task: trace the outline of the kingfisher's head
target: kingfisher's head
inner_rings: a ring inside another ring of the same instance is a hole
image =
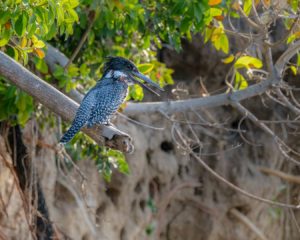
[[[103,73],[103,77],[108,78],[113,78],[117,81],[122,81],[129,85],[137,84],[146,89],[158,95],[158,94],[136,79],[135,77],[137,77],[155,86],[161,90],[164,91],[160,86],[147,77],[141,73],[139,71],[137,67],[134,63],[127,59],[122,57],[109,57],[109,61],[105,64]]]

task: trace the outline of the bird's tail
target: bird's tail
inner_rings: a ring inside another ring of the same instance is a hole
[[[61,138],[59,142],[62,143],[66,143],[73,138],[74,135],[80,130],[82,126],[78,124],[74,125],[72,125],[62,138]]]

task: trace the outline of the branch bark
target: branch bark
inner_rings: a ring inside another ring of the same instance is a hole
[[[216,107],[230,104],[255,96],[259,95],[271,89],[272,86],[280,84],[281,78],[281,73],[286,63],[295,55],[297,50],[300,49],[300,40],[294,44],[291,44],[288,49],[284,52],[276,62],[275,66],[272,66],[271,71],[267,79],[259,83],[249,87],[245,89],[234,92],[212,96],[204,98],[199,98],[179,101],[167,102],[141,103],[136,104],[134,103],[127,103],[127,107],[122,111],[123,114],[128,115],[138,115],[144,113],[148,114],[162,111],[167,114],[171,114],[175,113],[204,108]]]
[[[65,120],[70,123],[72,122],[76,114],[79,105],[64,95],[56,89],[30,72],[21,65],[2,52],[0,52],[0,74],[6,78],[12,83],[21,89],[54,113],[60,116]],[[98,144],[102,146],[107,146],[112,149],[119,150],[125,153],[132,153],[133,151],[132,139],[127,135],[120,131],[114,128],[106,126],[96,126],[87,130],[84,126],[81,130],[90,137]]]
[[[269,78],[264,81],[249,87],[243,90],[208,97],[185,100],[180,101],[166,102],[142,103],[134,104],[136,103],[127,103],[127,107],[123,109],[122,113],[126,115],[136,115],[140,114],[145,113],[149,114],[162,111],[167,114],[171,114],[175,113],[204,108],[216,107],[230,104],[233,102],[238,102],[244,99],[250,98],[261,94],[271,89],[272,85],[280,83],[280,78],[274,74],[271,74]]]

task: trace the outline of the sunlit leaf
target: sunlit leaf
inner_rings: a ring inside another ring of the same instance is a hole
[[[297,68],[295,66],[291,66],[291,69],[295,76],[296,74],[297,76]]]
[[[38,40],[38,41],[34,43],[34,47],[37,48],[41,48],[45,47],[45,45],[43,41],[42,40]]]
[[[246,67],[248,70],[250,67],[250,65],[252,65],[256,68],[261,68],[263,66],[262,62],[258,59],[253,57],[247,56],[243,56],[239,58],[236,62],[234,68],[238,69],[239,68]]]
[[[222,28],[216,28],[213,32],[211,39],[212,42],[216,41],[221,35],[224,31]]]
[[[246,15],[249,16],[252,6],[252,0],[245,0],[244,7],[243,9]]]
[[[38,38],[34,35],[32,35],[32,43],[34,44],[38,42]]]
[[[26,46],[27,44],[27,40],[24,36],[21,43],[21,46],[22,48]]]
[[[221,48],[225,54],[228,54],[229,48],[229,42],[227,37],[226,34],[222,33],[224,34],[221,34],[220,39]]]
[[[236,72],[236,82],[234,87],[236,90],[240,90],[244,89],[248,87],[248,84],[244,77],[237,71]]]
[[[291,35],[287,40],[287,44],[288,44],[296,39],[296,38],[295,34]]]
[[[227,64],[232,62],[235,58],[233,54],[231,54],[228,58],[221,60],[222,62]]]
[[[15,57],[15,60],[18,61],[19,53],[17,49],[15,48],[13,48]]]
[[[10,39],[11,35],[11,30],[4,30],[4,34],[3,34],[1,39],[0,40],[0,47],[1,47],[7,44]]]
[[[137,66],[140,72],[144,74],[148,73],[149,72],[154,68],[154,64],[148,63],[144,63],[146,64],[141,64]]]

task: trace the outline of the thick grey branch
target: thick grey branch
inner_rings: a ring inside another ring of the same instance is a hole
[[[0,74],[6,78],[12,83],[34,98],[36,100],[71,124],[79,105],[67,97],[50,85],[40,79],[11,58],[2,52],[0,52]],[[102,146],[107,146],[113,149],[119,150],[123,152],[130,153],[133,151],[133,146],[131,142],[131,138],[127,135],[113,128],[105,126],[97,126],[90,129],[82,128],[81,130]]]
[[[231,104],[233,102],[238,102],[244,99],[250,98],[254,96],[259,95],[271,89],[272,85],[280,83],[280,78],[274,74],[271,74],[268,79],[264,81],[249,87],[243,90],[208,97],[185,100],[180,101],[166,102],[142,103],[134,104],[136,103],[127,103],[127,107],[121,112],[126,115],[135,115],[145,113],[149,114],[162,111],[167,114],[171,114],[191,110],[198,110],[196,109],[215,107]]]

